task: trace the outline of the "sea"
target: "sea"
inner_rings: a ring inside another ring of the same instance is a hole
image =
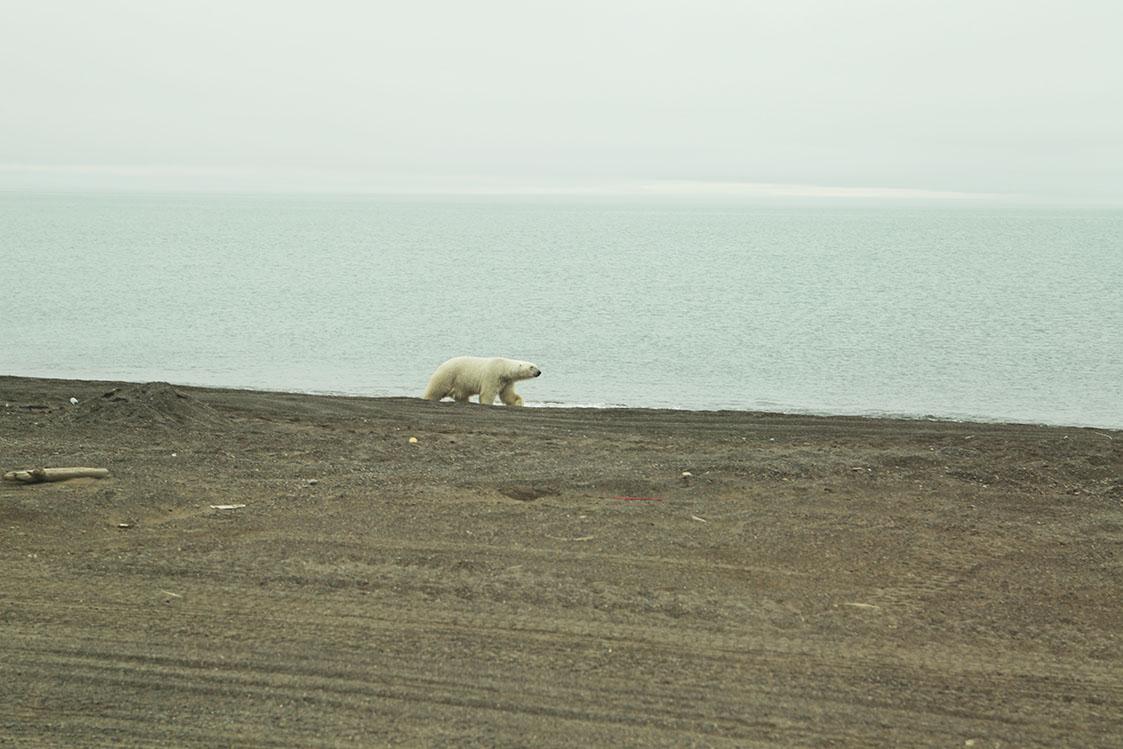
[[[0,202],[0,374],[136,381],[370,396],[419,396],[436,365],[455,355],[502,356],[536,362],[544,375],[518,386],[529,406],[634,407],[892,416],[1123,428],[1123,209],[960,204],[889,204],[574,196],[504,197],[50,193],[4,192]]]

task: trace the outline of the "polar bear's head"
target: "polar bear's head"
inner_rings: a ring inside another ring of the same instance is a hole
[[[521,380],[535,378],[541,375],[541,370],[535,365],[529,362],[523,361],[519,361],[514,363],[516,365],[511,379]]]

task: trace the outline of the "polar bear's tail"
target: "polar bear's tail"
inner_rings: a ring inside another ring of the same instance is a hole
[[[422,398],[427,400],[438,401],[448,395],[448,390],[438,372],[437,371],[430,379]]]
[[[424,394],[422,399],[438,401],[450,394],[451,390],[448,362],[447,361],[438,367],[429,380]]]

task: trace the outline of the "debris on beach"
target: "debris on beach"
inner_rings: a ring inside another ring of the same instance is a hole
[[[109,474],[108,469],[102,468],[78,467],[59,467],[57,468],[38,468],[26,470],[15,470],[4,473],[2,478],[6,481],[16,481],[26,483],[35,483],[63,481],[76,478],[106,478]]]
[[[529,502],[540,499],[545,496],[555,496],[561,493],[560,487],[553,483],[534,483],[530,484],[506,484],[494,487],[504,496],[509,496],[513,500],[517,500],[521,502]]]
[[[217,505],[209,505],[210,509],[219,510],[232,510],[236,509],[245,508],[247,504],[221,504]]]
[[[409,443],[414,445],[418,444],[418,438],[414,436],[410,436],[408,440]]]
[[[550,484],[515,484],[497,487],[498,491],[505,496],[515,500],[527,502],[536,500],[546,496],[551,496],[559,494],[560,490],[557,486]]]

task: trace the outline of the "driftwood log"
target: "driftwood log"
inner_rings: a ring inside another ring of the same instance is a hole
[[[108,469],[102,468],[78,467],[59,467],[57,468],[38,468],[27,470],[17,470],[4,473],[2,478],[6,481],[17,481],[25,483],[34,483],[62,481],[75,478],[103,478],[109,475]]]

